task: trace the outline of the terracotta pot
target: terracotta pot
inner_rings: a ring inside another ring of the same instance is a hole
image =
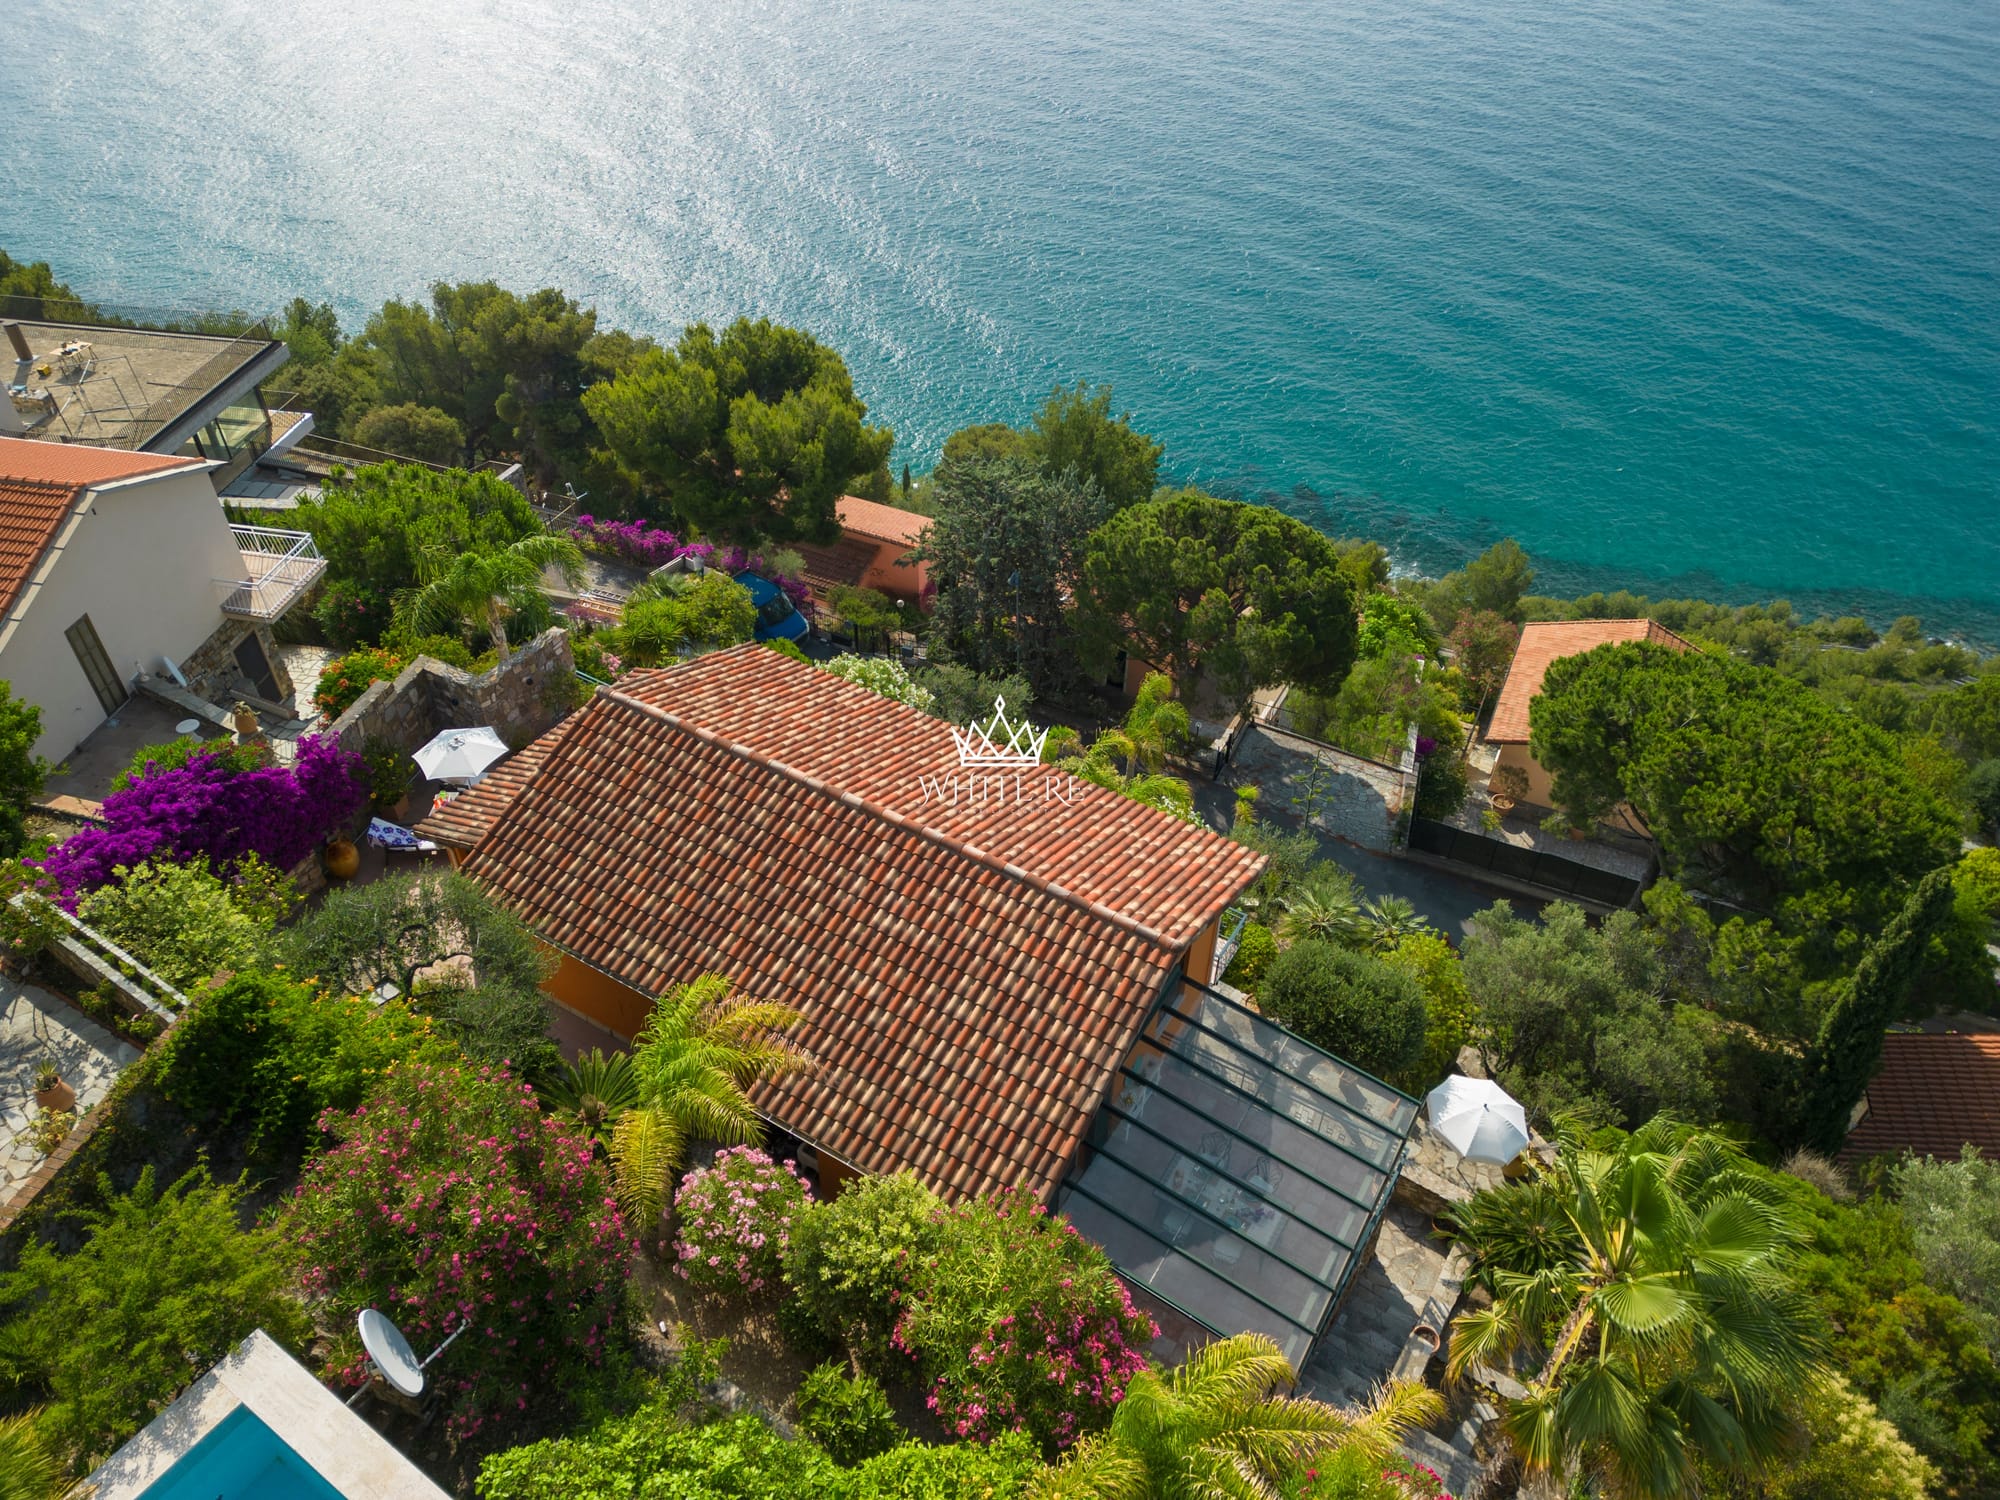
[[[1489,797],[1490,804],[1494,810],[1504,815],[1512,810],[1516,804],[1513,798],[1497,795],[1493,795]]]
[[[66,1083],[59,1080],[47,1089],[38,1089],[34,1095],[37,1106],[42,1109],[57,1112],[73,1110],[77,1101],[74,1090]]]
[[[343,836],[337,836],[326,843],[323,855],[323,863],[327,874],[331,879],[348,880],[358,873],[360,858],[359,851],[352,841]]]

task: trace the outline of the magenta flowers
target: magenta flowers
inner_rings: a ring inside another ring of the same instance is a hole
[[[162,856],[183,862],[203,860],[220,873],[252,852],[279,870],[290,870],[359,809],[367,794],[362,759],[324,737],[302,738],[294,765],[232,771],[213,752],[194,756],[184,767],[153,772],[106,799],[103,808],[104,827],[83,829],[50,851],[42,865],[59,886],[64,904],[72,907],[78,894],[112,881],[114,869]]]
[[[746,1145],[720,1150],[712,1167],[689,1172],[674,1197],[679,1227],[675,1271],[680,1278],[702,1290],[738,1295],[760,1291],[777,1283],[794,1220],[811,1207],[808,1189],[791,1162],[777,1163],[766,1153]]]

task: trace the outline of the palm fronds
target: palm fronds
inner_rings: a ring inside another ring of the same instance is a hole
[[[598,1048],[565,1066],[547,1090],[551,1105],[575,1118],[595,1142],[609,1146],[612,1129],[621,1116],[641,1101],[639,1082],[627,1053],[605,1054]]]
[[[615,1197],[631,1223],[649,1227],[655,1225],[664,1210],[674,1174],[682,1159],[686,1139],[667,1113],[655,1107],[637,1107],[622,1113],[611,1136],[610,1151],[615,1173]]]

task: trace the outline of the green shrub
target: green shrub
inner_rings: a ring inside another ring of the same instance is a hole
[[[335,659],[323,669],[313,696],[314,708],[329,720],[338,719],[374,682],[394,679],[406,664],[405,657],[386,649],[362,645]]]
[[[894,1446],[901,1434],[887,1398],[879,1383],[865,1373],[851,1378],[843,1361],[830,1361],[814,1369],[803,1382],[796,1401],[800,1434],[819,1444],[837,1463],[851,1467]]]
[[[584,1436],[545,1440],[493,1455],[483,1460],[476,1483],[480,1500],[620,1500],[643,1496],[671,1500],[825,1500],[837,1492],[841,1471],[819,1447],[780,1438],[762,1418],[746,1413],[700,1425],[683,1422],[670,1402],[660,1401],[603,1424]]]
[[[938,1249],[916,1262],[894,1337],[897,1346],[915,1357],[928,1389],[927,1403],[954,1436],[984,1441],[1009,1430],[1026,1432],[1047,1451],[1056,1451],[1105,1426],[1132,1376],[1146,1367],[1145,1348],[1157,1331],[1151,1319],[1137,1310],[1102,1250],[1050,1215],[1023,1189],[945,1211]]]
[[[1301,941],[1279,955],[1266,974],[1259,994],[1260,1008],[1302,1037],[1340,1058],[1382,1078],[1400,1072],[1416,1061],[1425,1042],[1426,1010],[1423,988],[1410,974],[1378,958],[1316,941]]]
[[[1459,1051],[1472,1040],[1476,1012],[1460,961],[1447,940],[1435,932],[1419,931],[1402,935],[1395,947],[1380,956],[1384,963],[1411,976],[1423,989],[1426,1019],[1423,1048],[1398,1082],[1418,1094],[1430,1089],[1454,1070]]]
[[[197,753],[213,755],[226,771],[235,772],[251,770],[265,763],[266,751],[253,744],[239,744],[227,739],[203,740],[190,734],[165,743],[142,747],[136,751],[126,769],[116,774],[109,786],[112,792],[123,790],[133,783],[157,772],[183,768]]]
[[[415,768],[411,757],[392,742],[377,736],[371,736],[364,743],[360,752],[364,763],[364,774],[369,790],[371,811],[378,814],[387,813],[397,805],[409,787]]]
[[[291,1153],[303,1149],[321,1110],[355,1108],[394,1064],[406,1058],[448,1060],[456,1055],[450,1044],[431,1034],[430,1023],[394,1000],[378,1006],[363,998],[326,994],[315,981],[298,982],[278,973],[241,973],[214,991],[197,997],[160,1047],[155,1074],[162,1095],[184,1109],[230,1123],[247,1119],[252,1152]]]
[[[789,659],[808,664],[811,660],[794,642],[780,638],[773,638],[762,642],[766,647]]]
[[[784,1273],[794,1300],[824,1334],[865,1359],[877,1360],[887,1356],[898,1296],[906,1289],[913,1263],[938,1248],[940,1199],[911,1172],[862,1177],[848,1184],[837,1196],[794,1222]]]
[[[1223,977],[1226,982],[1254,996],[1269,967],[1278,954],[1276,938],[1269,928],[1259,923],[1246,923],[1240,935],[1238,946]]]
[[[1022,1494],[1042,1464],[1033,1443],[1021,1433],[1003,1433],[988,1443],[959,1443],[939,1447],[905,1442],[841,1474],[826,1494],[825,1500],[1010,1500]]]
[[[48,1401],[39,1427],[79,1470],[130,1437],[185,1387],[258,1327],[295,1349],[311,1336],[305,1312],[288,1294],[289,1276],[277,1236],[270,1230],[241,1230],[241,1185],[213,1183],[200,1167],[163,1191],[156,1190],[150,1165],[127,1195],[116,1195],[107,1177],[98,1179],[104,1209],[80,1215],[87,1239],[74,1254],[61,1255],[37,1237],[23,1245],[19,1269],[0,1279],[0,1305],[8,1319],[0,1348],[0,1373],[23,1399]]]
[[[1415,816],[1440,822],[1457,813],[1464,804],[1468,795],[1469,779],[1466,764],[1459,754],[1441,745],[1420,764],[1414,808]]]
[[[2000,758],[1981,761],[1971,769],[1964,784],[1965,795],[1981,831],[1990,836],[2000,835]]]
[[[392,612],[388,597],[372,588],[338,576],[329,579],[313,609],[313,617],[332,646],[341,651],[350,650],[362,642],[376,640],[390,621]]]
[[[296,901],[296,891],[288,877],[250,855],[239,866],[234,879],[220,879],[202,863],[178,864],[162,859],[117,869],[117,880],[86,895],[76,908],[79,918],[183,991],[223,970],[238,970],[254,962],[265,938]]]

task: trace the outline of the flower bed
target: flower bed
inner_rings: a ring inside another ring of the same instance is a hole
[[[713,1166],[689,1173],[674,1196],[679,1225],[676,1274],[699,1290],[728,1294],[754,1293],[777,1283],[794,1221],[812,1205],[808,1189],[791,1162],[776,1163],[762,1150],[740,1145],[719,1152]]]
[[[314,708],[330,721],[339,717],[375,682],[394,679],[406,663],[403,657],[387,649],[375,647],[359,647],[329,662],[320,674],[313,697]]]
[[[84,828],[51,850],[41,865],[58,886],[62,903],[73,912],[79,894],[110,882],[119,867],[133,868],[157,856],[181,862],[205,861],[219,874],[252,853],[280,871],[293,868],[359,809],[368,795],[362,759],[323,736],[302,738],[294,765],[235,770],[219,754],[197,754],[181,767],[156,772],[107,797],[102,809],[103,826]]]
[[[619,520],[595,517],[587,513],[578,515],[570,527],[570,535],[584,550],[600,555],[629,561],[649,568],[657,567],[686,555],[697,555],[705,562],[715,549],[707,543],[684,543],[674,532],[644,520]]]
[[[1009,1430],[1025,1431],[1051,1452],[1107,1424],[1131,1377],[1146,1368],[1145,1347],[1158,1332],[1151,1319],[1137,1310],[1102,1252],[1021,1190],[944,1213],[941,1247],[916,1265],[906,1309],[897,1321],[893,1344],[915,1358],[931,1386],[926,1403],[955,1436],[984,1441]]]
[[[308,1295],[327,1299],[346,1318],[361,1307],[380,1307],[421,1347],[430,1347],[467,1321],[471,1330],[432,1374],[449,1407],[448,1432],[462,1440],[500,1412],[525,1409],[532,1393],[561,1388],[564,1372],[600,1361],[606,1338],[619,1324],[632,1245],[590,1141],[541,1111],[532,1090],[500,1070],[409,1063],[392,1071],[380,1092],[350,1115],[329,1112],[320,1122],[336,1144],[308,1164],[285,1223]],[[333,1358],[341,1382],[356,1385],[367,1375],[363,1351],[346,1339]]]

